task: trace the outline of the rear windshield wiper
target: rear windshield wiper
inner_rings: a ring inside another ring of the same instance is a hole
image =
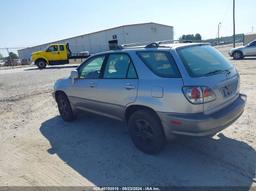
[[[228,70],[215,70],[213,71],[212,71],[203,75],[203,76],[207,76],[221,73],[230,73],[230,71]]]

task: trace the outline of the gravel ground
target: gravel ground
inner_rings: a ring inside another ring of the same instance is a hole
[[[244,190],[255,189],[256,183],[256,138],[256,101],[255,97],[256,91],[256,57],[240,61],[232,61],[238,69],[241,75],[241,91],[249,96],[245,112],[239,120],[228,128],[212,138],[180,138],[169,144],[163,152],[155,156],[146,155],[137,150],[133,145],[129,137],[126,127],[123,123],[102,117],[89,114],[81,114],[76,122],[70,123],[63,122],[59,116],[55,102],[51,95],[54,81],[59,78],[66,77],[76,65],[70,65],[50,67],[42,71],[32,67],[7,70],[0,70],[0,186],[108,186],[140,185],[155,186],[242,186]],[[218,47],[226,55],[229,47]]]

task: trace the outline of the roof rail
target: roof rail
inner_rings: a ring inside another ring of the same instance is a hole
[[[163,40],[165,41],[150,42],[134,43],[126,44],[118,45],[118,49],[134,48],[152,48],[165,47],[160,45],[165,44],[171,44],[179,42],[178,40]]]
[[[149,44],[150,43],[152,42],[142,42],[140,43],[136,43],[124,44],[120,45],[124,48],[128,48],[139,47],[143,47]]]
[[[159,43],[155,42],[151,43],[145,46],[145,48],[158,48],[159,47]]]

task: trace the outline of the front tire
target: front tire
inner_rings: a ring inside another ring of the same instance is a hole
[[[46,61],[42,59],[40,59],[36,61],[36,64],[39,69],[43,69],[46,68]]]
[[[153,111],[143,110],[138,110],[140,111],[135,111],[131,116],[128,121],[128,126],[130,135],[136,147],[143,152],[149,154],[156,154],[160,152],[164,147],[166,144],[166,138],[163,131],[162,125],[159,118]]]
[[[61,93],[57,95],[56,98],[57,103],[59,112],[61,116],[64,121],[70,122],[75,120],[75,116],[74,111],[73,111],[70,103],[67,97],[64,93]]]
[[[235,51],[233,54],[233,59],[238,60],[243,59],[243,55],[241,51]]]

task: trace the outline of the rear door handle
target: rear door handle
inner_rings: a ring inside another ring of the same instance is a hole
[[[89,85],[92,89],[93,88],[95,87],[95,82],[90,82]]]
[[[124,88],[128,90],[136,89],[135,88],[135,86],[129,83],[125,84]]]

